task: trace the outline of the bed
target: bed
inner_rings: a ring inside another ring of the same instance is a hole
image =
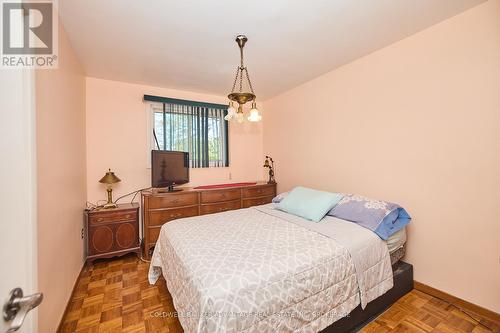
[[[327,216],[319,224],[276,210],[273,204],[239,210],[176,220],[165,224],[162,228],[152,258],[149,275],[150,283],[155,283],[162,273],[170,292],[182,326],[186,332],[317,332],[334,327],[339,322],[343,328],[334,332],[348,331],[391,302],[394,296],[374,309],[374,305],[397,288],[393,288],[395,279],[388,245],[372,232],[353,223]],[[392,253],[403,250],[406,237],[400,234]]]

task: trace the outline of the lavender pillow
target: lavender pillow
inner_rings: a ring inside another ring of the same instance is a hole
[[[372,199],[357,195],[349,194],[344,196],[342,200],[333,208],[328,213],[328,215],[356,223],[366,228],[371,230],[385,240],[390,236],[401,229],[409,223],[411,218],[407,212],[403,208],[396,204],[388,202]]]

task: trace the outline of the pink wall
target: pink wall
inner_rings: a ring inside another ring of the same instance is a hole
[[[63,28],[59,24],[59,70],[36,70],[37,170],[38,222],[38,276],[39,290],[44,293],[44,299],[39,309],[39,333],[51,333],[55,332],[71,294],[73,286],[82,267],[83,261],[83,245],[81,237],[83,210],[86,197],[85,124],[85,79],[83,70],[73,52]]]
[[[340,192],[352,192],[400,203],[410,212],[414,219],[409,229],[408,254],[406,259],[414,265],[416,280],[500,313],[500,226],[498,214],[500,195],[500,0],[491,0],[481,5],[408,38],[326,74],[270,100],[264,102],[266,113],[264,128],[264,151],[273,155],[277,163],[277,176],[280,192],[299,185]]]
[[[146,168],[148,155],[147,146],[148,136],[146,122],[146,109],[145,104],[142,100],[144,94],[224,104],[228,103],[225,96],[215,96],[189,92],[93,78],[87,78],[86,85],[87,177],[88,200],[92,202],[106,199],[105,186],[97,182],[109,167],[123,180],[116,187],[114,191],[115,198],[120,195],[138,189],[150,186],[151,180],[150,169]],[[230,167],[222,168],[191,169],[190,174],[191,181],[190,185],[240,181],[252,181],[264,179],[262,164],[263,160],[262,145],[262,123],[247,123],[240,125],[230,125],[229,135]]]

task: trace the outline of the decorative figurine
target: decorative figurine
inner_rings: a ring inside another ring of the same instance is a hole
[[[266,159],[264,164],[263,167],[268,168],[269,168],[269,179],[267,183],[270,184],[274,184],[276,183],[274,175],[274,163],[273,159],[269,156],[266,156]]]

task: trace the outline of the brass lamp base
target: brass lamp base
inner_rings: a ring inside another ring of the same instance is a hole
[[[113,203],[112,196],[112,191],[111,187],[108,187],[107,192],[107,202],[103,207],[104,209],[117,208],[117,204]]]
[[[117,208],[117,204],[113,203],[108,203],[104,205],[103,208],[104,209],[106,209]]]

